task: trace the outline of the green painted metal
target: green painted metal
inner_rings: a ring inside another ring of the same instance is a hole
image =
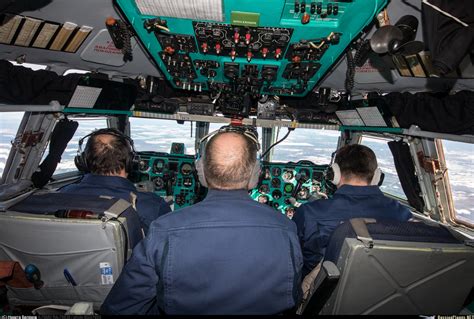
[[[340,33],[340,40],[338,44],[331,44],[320,60],[313,61],[321,64],[320,68],[309,81],[304,91],[298,94],[282,93],[277,95],[304,96],[312,90],[344,52],[348,46],[360,33],[362,29],[372,22],[375,16],[387,4],[387,0],[357,0],[340,2],[324,0],[320,1],[324,12],[328,4],[337,5],[339,9],[337,15],[329,15],[325,17],[312,14],[309,23],[302,24],[302,12],[295,13],[295,0],[267,0],[263,1],[247,0],[223,0],[224,19],[223,23],[230,24],[233,11],[259,14],[259,27],[290,28],[294,31],[290,41],[290,45],[301,40],[312,40],[326,38],[332,32]],[[116,4],[130,23],[146,49],[173,87],[178,88],[173,81],[158,53],[163,50],[153,32],[149,33],[143,26],[145,19],[156,18],[155,16],[142,15],[139,10],[134,0],[114,0]],[[285,67],[291,62],[284,58],[277,60],[271,59],[255,58],[249,64],[257,65],[260,72],[263,65],[275,65],[279,67],[277,80],[272,83],[273,87],[289,88],[297,83],[295,79],[288,80],[282,77]],[[189,35],[194,36],[193,20],[161,16],[160,18],[165,19],[172,34]],[[197,53],[190,53],[191,60],[215,60],[221,65],[212,81],[228,83],[228,79],[224,77],[223,66],[225,62],[232,62],[230,56],[220,56]],[[198,77],[192,82],[202,84],[202,90],[206,92],[208,78],[197,72]],[[241,64],[241,68],[249,63],[245,57],[237,57],[234,62]],[[311,9],[311,1],[305,1],[299,0],[299,4],[306,3],[305,10],[308,14]],[[267,93],[263,87],[261,93]],[[194,20],[200,22],[207,22],[202,20]]]
[[[66,108],[61,112],[68,113],[76,113],[93,114],[114,115],[126,115],[130,116],[132,115],[132,111],[109,110],[103,109],[97,109],[77,108]]]
[[[339,130],[342,131],[359,131],[372,132],[389,133],[402,134],[404,129],[400,128],[378,127],[358,126],[340,126]]]

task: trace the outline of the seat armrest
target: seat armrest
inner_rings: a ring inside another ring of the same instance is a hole
[[[321,267],[320,271],[316,277],[314,283],[314,288],[311,296],[305,306],[302,312],[302,315],[306,315],[313,316],[319,314],[320,312],[331,296],[337,285],[340,277],[340,271],[334,263],[330,261],[324,261]]]

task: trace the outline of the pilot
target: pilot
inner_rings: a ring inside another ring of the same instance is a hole
[[[195,163],[201,183],[208,186],[207,196],[202,202],[161,217],[152,223],[148,236],[135,248],[131,257],[102,306],[100,314],[277,314],[293,308],[299,300],[302,257],[297,235],[297,229],[293,222],[266,205],[261,204],[251,199],[247,191],[256,186],[261,165],[257,159],[258,139],[252,132],[227,126],[221,129],[209,139],[203,155]]]
[[[410,210],[395,200],[385,196],[379,188],[382,173],[378,167],[376,156],[370,148],[357,144],[343,146],[336,154],[335,162],[332,166],[332,181],[338,188],[331,199],[313,201],[302,205],[297,209],[293,219],[297,225],[299,238],[302,245],[304,259],[303,276],[309,275],[310,271],[312,276],[305,278],[302,290],[306,290],[317,274],[319,263],[323,259],[330,236],[336,227],[344,221],[354,218],[361,218],[386,219],[400,221],[408,221],[412,216]]]
[[[75,163],[79,170],[87,173],[78,183],[69,185],[61,189],[59,192],[89,195],[103,195],[121,198],[130,202],[137,212],[139,217],[141,226],[146,235],[151,222],[160,216],[171,211],[170,206],[160,197],[153,193],[148,193],[138,192],[133,183],[127,179],[128,175],[134,168],[138,161],[138,157],[134,149],[132,140],[118,130],[106,128],[97,130],[87,135],[80,140],[78,154],[75,159]],[[82,150],[82,142],[88,137],[87,143],[83,152]]]

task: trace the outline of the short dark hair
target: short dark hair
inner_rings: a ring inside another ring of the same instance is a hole
[[[103,133],[105,134],[101,134],[91,135],[87,142],[85,150],[85,156],[88,168],[90,172],[99,175],[119,174],[122,169],[128,170],[130,161],[132,160],[131,147],[126,139],[112,134]],[[101,135],[109,135],[111,138],[109,143],[105,143],[97,137]]]
[[[204,157],[204,172],[208,183],[210,187],[215,188],[235,189],[246,188],[255,165],[258,148],[256,144],[243,134],[231,132],[220,132],[211,138],[206,145]],[[244,150],[240,152],[236,149],[236,154],[240,154],[240,158],[236,161],[232,163],[220,163],[215,159],[215,155],[218,151],[215,147],[215,141],[221,134],[233,134],[241,136],[245,142]]]
[[[338,150],[336,155],[335,162],[340,166],[341,175],[350,178],[356,177],[364,180],[370,183],[373,177],[378,164],[375,154],[371,149],[363,145],[357,144],[353,144],[351,145],[347,145]]]

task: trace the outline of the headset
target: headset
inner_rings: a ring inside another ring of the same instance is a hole
[[[129,146],[130,153],[126,160],[125,167],[126,172],[130,174],[132,171],[138,170],[140,159],[140,157],[135,150],[133,140],[129,137],[119,131],[115,129],[109,128],[105,128],[103,129],[99,129],[81,138],[78,143],[78,149],[77,154],[74,159],[74,162],[79,171],[89,173],[90,171],[87,161],[85,151],[87,151],[82,149],[83,143],[86,138],[90,138],[99,135],[111,135],[117,137],[120,141],[122,143]]]
[[[208,134],[201,139],[198,144],[197,149],[197,155],[195,163],[195,167],[198,175],[199,181],[203,187],[208,187],[208,186],[204,171],[204,162],[205,150],[201,150],[203,143],[207,140],[211,140],[216,134],[226,132],[231,132],[244,135],[250,139],[257,147],[257,152],[261,151],[260,150],[260,144],[258,141],[258,133],[255,127],[245,125],[241,126],[237,126],[227,125],[229,126],[224,126],[217,130]],[[254,167],[252,169],[250,178],[247,187],[248,190],[255,188],[258,184],[259,178],[261,171],[261,165],[259,157],[255,163]]]
[[[340,168],[338,164],[334,162],[334,160],[336,152],[334,152],[332,156],[331,163],[326,172],[326,179],[332,183],[332,184],[337,185],[340,183],[341,179],[341,172]],[[385,175],[378,166],[374,172],[373,178],[372,179],[370,183],[370,185],[375,186],[373,185],[381,186],[383,182]]]

